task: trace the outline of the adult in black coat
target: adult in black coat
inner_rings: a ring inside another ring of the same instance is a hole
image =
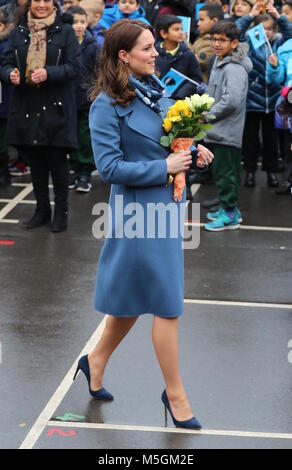
[[[74,81],[80,70],[80,47],[71,24],[67,24],[64,15],[62,16],[56,0],[29,0],[28,9],[10,35],[9,46],[4,54],[1,75],[2,80],[14,83],[14,92],[8,119],[7,142],[12,145],[25,148],[30,157],[32,181],[37,202],[36,212],[26,225],[26,228],[33,228],[46,224],[51,218],[51,213],[48,184],[49,174],[51,172],[55,196],[55,212],[51,230],[55,232],[64,230],[67,226],[69,166],[67,156],[68,151],[77,147],[77,117]],[[35,33],[38,28],[42,29]]]

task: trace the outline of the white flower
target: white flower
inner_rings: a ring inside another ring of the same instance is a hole
[[[201,98],[201,106],[206,105],[207,105],[208,109],[209,110],[213,105],[215,101],[213,97],[212,97],[207,94],[203,94],[200,98]]]
[[[196,94],[195,94],[190,97],[185,98],[185,102],[186,101],[189,108],[192,112],[195,112],[201,105],[201,99],[200,95]]]

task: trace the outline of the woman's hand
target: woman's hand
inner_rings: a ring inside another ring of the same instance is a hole
[[[190,167],[192,163],[192,158],[190,149],[186,151],[183,151],[170,154],[166,159],[167,165],[167,173],[170,174],[175,174],[183,171],[187,171]]]
[[[16,67],[10,74],[10,80],[12,84],[16,85],[16,86],[20,84],[20,73],[18,69]]]
[[[44,68],[38,68],[40,69],[35,69],[31,76],[32,83],[39,84],[47,80],[47,70]]]
[[[274,67],[277,67],[278,65],[278,61],[277,54],[275,51],[273,54],[269,56],[269,60],[270,64]]]
[[[204,167],[209,165],[213,161],[214,157],[213,153],[204,146],[200,144],[198,144],[197,149],[198,150],[197,165],[200,168],[204,168]]]

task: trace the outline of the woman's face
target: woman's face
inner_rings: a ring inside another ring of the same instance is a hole
[[[51,15],[52,11],[53,13],[54,7],[53,0],[31,0],[31,7],[30,5],[31,12],[33,16],[39,19],[46,18]]]
[[[124,61],[128,61],[128,68],[131,73],[138,78],[140,78],[146,75],[152,75],[155,71],[155,58],[159,55],[154,46],[154,38],[152,34],[149,30],[144,30],[139,36],[135,45],[129,53],[123,50],[119,51],[119,58]]]

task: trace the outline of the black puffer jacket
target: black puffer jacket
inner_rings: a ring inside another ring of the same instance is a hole
[[[1,74],[1,79],[7,83],[10,82],[10,73],[15,68],[20,69],[21,81],[20,85],[14,87],[14,91],[8,119],[7,132],[7,143],[17,146],[48,146],[63,147],[70,149],[77,147],[77,116],[74,79],[78,76],[80,68],[80,47],[71,24],[67,24],[65,15],[61,16],[57,14],[55,22],[47,31],[47,47],[46,68],[48,75],[48,79],[39,86],[27,86],[25,79],[25,75],[27,56],[30,39],[30,32],[27,25],[26,17],[12,30],[9,40],[8,48],[4,53]]]
[[[81,45],[81,65],[80,74],[76,82],[76,89],[77,107],[78,111],[84,111],[89,110],[91,102],[89,101],[88,94],[90,89],[97,78],[99,67],[99,61],[101,50],[96,41],[92,33],[87,29],[85,36]]]

